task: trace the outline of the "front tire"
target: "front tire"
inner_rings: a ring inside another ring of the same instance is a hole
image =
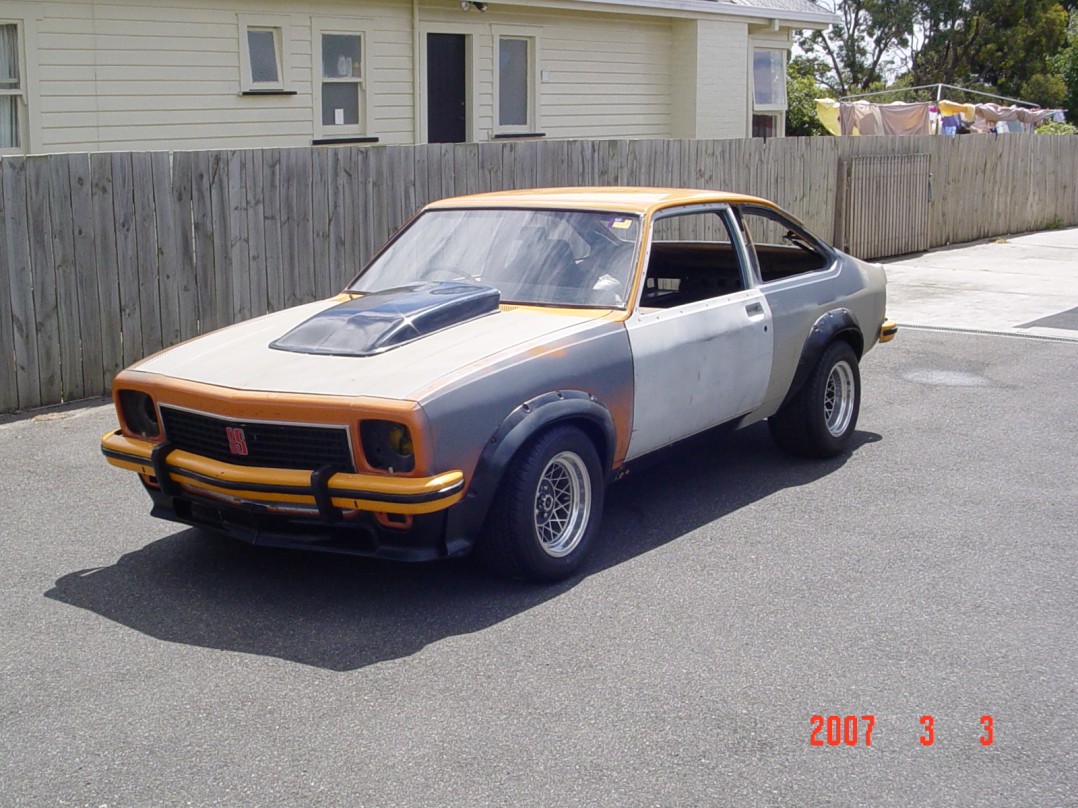
[[[855,352],[847,342],[837,340],[826,349],[801,390],[767,421],[773,438],[781,448],[793,454],[804,457],[825,458],[836,456],[847,449],[856,427],[860,407],[861,387],[858,360]]]
[[[483,534],[476,548],[476,556],[486,567],[503,576],[538,582],[552,582],[566,578],[578,570],[592,548],[603,510],[604,483],[599,456],[590,439],[580,430],[571,426],[555,426],[541,434],[522,449],[510,464],[485,525]]]

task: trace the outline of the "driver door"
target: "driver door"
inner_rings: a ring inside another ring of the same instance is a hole
[[[773,348],[770,307],[755,284],[737,228],[732,226],[732,215],[726,205],[697,206],[669,210],[653,218],[646,273],[637,305],[626,324],[634,361],[634,417],[627,459],[632,459],[753,411],[764,401],[770,376]]]

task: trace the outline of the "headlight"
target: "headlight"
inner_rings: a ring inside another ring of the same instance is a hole
[[[360,433],[363,452],[368,463],[372,468],[397,472],[411,472],[415,466],[414,450],[409,429],[406,425],[396,422],[384,420],[365,420],[360,423]]]
[[[139,391],[125,390],[119,393],[119,400],[124,422],[129,431],[145,438],[157,438],[161,432],[154,401],[148,394]]]

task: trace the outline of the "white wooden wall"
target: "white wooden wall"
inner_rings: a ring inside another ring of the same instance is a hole
[[[224,0],[112,0],[92,3],[73,0],[0,0],[0,18],[20,18],[25,28],[31,153],[304,146],[319,136],[312,55],[312,18],[351,18],[368,33],[369,134],[384,144],[410,144],[422,135],[422,100],[418,112],[414,93],[421,91],[421,38],[415,34],[412,3],[407,0]],[[491,3],[486,13],[462,12],[458,0],[420,0],[420,30],[468,33],[474,51],[472,131],[475,140],[490,140],[494,130],[494,58],[497,34],[518,30],[537,37],[539,59],[537,67],[538,114],[535,128],[553,138],[659,137],[742,137],[747,127],[748,36],[746,24],[709,21],[694,36],[695,47],[712,49],[697,62],[716,77],[684,70],[684,50],[670,18],[653,15],[547,10]],[[285,32],[284,68],[287,86],[296,95],[240,96],[241,19],[283,25]],[[687,135],[675,123],[675,117],[708,122]]]

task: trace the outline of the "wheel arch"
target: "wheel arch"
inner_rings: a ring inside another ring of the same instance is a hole
[[[850,310],[845,308],[838,308],[827,312],[817,319],[805,340],[792,382],[783,403],[789,402],[802,388],[822,355],[835,340],[847,341],[859,360],[863,356],[865,345],[863,333],[856,319]]]
[[[559,390],[540,395],[519,405],[505,418],[486,443],[477,463],[464,498],[450,510],[447,541],[452,545],[459,542],[471,544],[482,528],[503,476],[515,456],[538,435],[555,426],[572,425],[581,430],[594,445],[600,460],[604,477],[610,477],[616,438],[614,419],[608,409],[590,393],[576,390]]]

